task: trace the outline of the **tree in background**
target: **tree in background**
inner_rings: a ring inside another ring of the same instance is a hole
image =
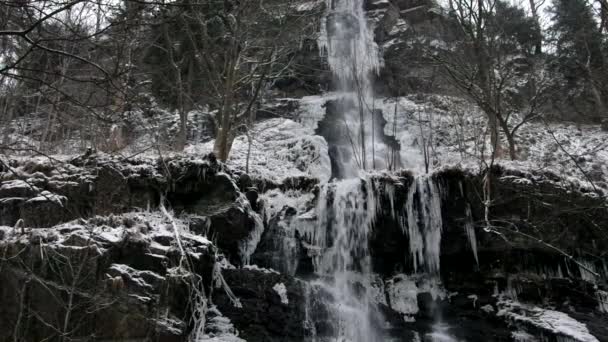
[[[523,125],[539,115],[539,106],[544,101],[546,79],[534,59],[538,49],[537,45],[540,40],[538,26],[534,18],[526,15],[524,10],[499,0],[452,0],[451,18],[459,29],[457,37],[446,49],[432,50],[432,55],[442,68],[449,81],[460,91],[469,98],[486,114],[493,152],[493,157],[501,153],[501,134],[506,139],[510,158],[517,159],[515,137],[518,129]]]
[[[111,106],[116,94],[123,91],[116,81],[124,66],[115,49],[108,49],[106,43],[112,40],[107,33],[112,24],[102,20],[112,9],[110,2],[87,0],[59,1],[9,1],[2,4],[2,15],[5,19],[0,27],[0,40],[12,48],[4,55],[0,72],[3,81],[0,87],[6,89],[2,94],[4,103],[10,103],[3,115],[7,123],[3,141],[4,148],[48,151],[53,142],[60,141],[76,132],[84,142],[82,147],[97,147],[99,137],[104,137],[103,127],[119,120]],[[24,133],[38,141],[36,145],[14,146],[9,139],[14,119],[27,116],[29,121]]]
[[[596,117],[608,117],[605,98],[608,94],[608,66],[603,43],[602,31],[596,20],[590,3],[586,0],[554,0],[551,7],[552,19],[552,24],[550,31],[555,50],[551,63],[552,68],[560,73],[563,77],[566,89],[582,89],[583,97],[592,99]]]
[[[181,118],[180,141],[185,144],[187,112],[196,107],[204,105],[214,112],[214,121],[216,136],[214,151],[220,160],[224,161],[228,158],[232,143],[237,134],[248,129],[253,120],[258,105],[264,97],[272,82],[291,70],[294,55],[308,29],[315,28],[309,17],[298,12],[290,3],[279,0],[268,1],[248,0],[227,2],[207,1],[196,3],[182,2],[183,6],[166,7],[161,13],[163,20],[150,31],[152,43],[145,59],[152,70],[153,93],[167,104],[177,109]]]

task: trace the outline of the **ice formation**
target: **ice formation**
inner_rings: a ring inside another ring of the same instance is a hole
[[[278,283],[273,286],[273,290],[276,292],[280,299],[282,304],[286,305],[290,303],[289,302],[287,294],[287,290],[284,284],[282,283]]]
[[[327,12],[322,21],[319,42],[320,51],[326,59],[335,79],[338,93],[342,94],[341,98],[336,101],[338,114],[341,118],[341,124],[337,126],[339,138],[334,151],[334,158],[339,160],[337,173],[344,177],[355,177],[361,169],[365,170],[374,165],[381,169],[386,167],[386,161],[382,158],[387,155],[387,147],[375,136],[376,110],[376,101],[373,90],[373,76],[378,73],[382,63],[377,45],[374,38],[374,32],[365,13],[363,0],[327,0]]]
[[[423,176],[419,176],[410,188],[408,195],[406,206],[407,215],[408,215],[406,232],[409,238],[409,247],[413,262],[413,266],[415,271],[421,268],[430,273],[438,273],[440,268],[440,251],[442,227],[441,197],[437,186],[431,177]]]

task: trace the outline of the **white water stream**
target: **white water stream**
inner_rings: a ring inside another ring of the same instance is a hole
[[[334,76],[335,89],[341,96],[337,101],[336,109],[341,122],[337,130],[336,145],[332,156],[337,162],[337,174],[345,178],[357,177],[359,170],[386,168],[387,147],[374,135],[377,120],[374,116],[376,107],[372,81],[382,65],[378,47],[374,39],[374,33],[363,9],[363,0],[327,0],[327,13],[323,20],[319,43],[320,49],[327,59],[330,68]]]
[[[373,277],[369,247],[369,239],[380,205],[377,195],[379,191],[370,177],[362,176],[362,171],[372,169],[386,169],[387,148],[375,135],[375,98],[373,90],[373,79],[381,67],[381,61],[373,30],[363,9],[363,0],[327,0],[327,12],[323,21],[319,44],[334,75],[335,91],[341,95],[335,106],[341,121],[335,126],[337,143],[332,156],[338,169],[335,173],[344,179],[324,185],[320,192],[316,210],[317,224],[305,233],[306,238],[319,252],[314,258],[315,271],[321,278],[315,284],[331,295],[334,331],[330,341],[368,342],[385,340],[378,326],[383,320],[377,310],[371,283]],[[408,216],[401,226],[411,239],[409,247],[415,269],[434,274],[439,272],[439,255],[442,225],[440,192],[431,178],[421,176],[412,186],[408,196],[406,209]],[[390,203],[392,212],[395,217],[394,202]],[[389,192],[390,202],[393,198]]]

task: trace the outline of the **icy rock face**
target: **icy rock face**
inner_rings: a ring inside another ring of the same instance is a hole
[[[577,321],[566,314],[558,311],[544,309],[523,304],[508,300],[498,302],[500,310],[496,315],[500,317],[504,316],[513,323],[538,329],[547,333],[556,335],[558,340],[560,339],[581,342],[600,342],[595,336],[591,335],[586,325]]]
[[[602,297],[606,281],[602,262],[588,260],[561,262],[565,257],[554,249],[538,248],[540,242],[520,234],[534,234],[536,227],[542,226],[547,240],[559,239],[561,229],[568,229],[575,240],[593,250],[607,242],[599,236],[589,241],[589,232],[555,220],[565,219],[560,210],[546,214],[546,206],[587,208],[600,205],[597,200],[562,188],[549,181],[545,183],[525,182],[509,176],[511,171],[497,168],[493,172],[493,195],[504,200],[493,205],[488,216],[493,223],[513,222],[499,229],[500,234],[485,232],[485,208],[475,196],[483,192],[481,175],[448,168],[429,176],[381,175],[338,181],[321,186],[314,198],[317,204],[311,210],[310,199],[300,201],[275,189],[273,196],[275,204],[268,213],[276,226],[286,223],[297,251],[290,256],[296,259],[295,274],[319,279],[312,281],[306,312],[318,310],[321,297],[331,321],[309,319],[303,326],[312,328],[317,338],[366,334],[367,326],[375,334],[411,336],[413,328],[420,336],[441,336],[455,340],[489,340],[501,338],[510,339],[512,330],[504,316],[495,317],[499,309],[495,293],[510,293],[530,303],[544,307],[548,304],[575,319],[599,340],[608,333],[601,325],[607,321],[602,314]],[[562,241],[561,246],[569,253],[577,253],[573,241]],[[595,212],[595,222],[608,222],[605,211]],[[521,200],[517,193],[533,193],[542,188],[542,193]],[[568,222],[584,219],[585,215],[569,213]],[[353,327],[341,320],[357,316],[358,325]],[[429,320],[435,321],[440,316],[444,323],[427,326]],[[393,327],[389,333],[379,327],[387,322]],[[555,332],[545,331],[543,336],[561,336]],[[527,332],[538,338],[542,334],[537,330]],[[268,257],[272,256],[272,248],[263,247]],[[472,318],[463,321],[458,319],[462,314]],[[576,295],[577,290],[586,294],[585,299]],[[348,308],[346,314],[333,307]],[[520,221],[515,215],[522,215],[527,221]]]
[[[224,269],[222,272],[226,281],[230,285],[232,290],[242,304],[241,308],[234,307],[224,292],[216,289],[213,294],[213,301],[225,317],[230,319],[232,323],[239,331],[240,337],[248,341],[268,341],[272,342],[291,341],[304,341],[306,336],[310,334],[310,329],[305,329],[304,325],[306,321],[305,304],[305,293],[307,284],[286,275],[253,267],[242,269]],[[314,315],[320,315],[320,311],[315,308]]]
[[[171,237],[171,223],[159,213],[131,213],[120,216],[100,217],[72,222],[49,228],[17,230],[9,229],[0,241],[0,249],[7,260],[2,263],[0,301],[0,340],[12,340],[16,338],[34,341],[42,340],[56,333],[56,329],[67,329],[73,339],[94,335],[105,340],[127,340],[153,337],[166,341],[180,341],[186,337],[188,323],[184,318],[189,300],[187,282],[172,270],[180,264],[180,253]],[[215,247],[207,240],[184,231],[181,237],[184,248],[192,268],[204,278],[210,277],[214,261]],[[27,328],[23,325],[25,312],[36,312],[35,317],[28,320]],[[178,220],[177,225],[185,230],[185,223]],[[61,317],[61,325],[53,323]]]
[[[211,157],[195,158],[174,157],[161,160],[150,158],[130,160],[91,155],[75,158],[57,166],[50,166],[48,160],[35,160],[15,165],[13,172],[3,173],[0,182],[0,224],[14,226],[20,218],[24,227],[47,227],[79,217],[85,218],[95,215],[105,215],[126,212],[137,208],[141,210],[157,208],[161,201],[165,200],[178,212],[191,220],[193,230],[201,234],[218,237],[219,245],[235,264],[247,264],[264,230],[263,217],[253,209],[259,203],[250,203],[236,183],[236,176],[229,173]]]

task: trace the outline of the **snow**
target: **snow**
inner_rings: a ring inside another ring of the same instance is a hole
[[[201,337],[197,338],[192,342],[246,342],[245,340],[238,337],[238,333],[231,321],[220,312],[216,306],[211,306],[207,312],[207,319],[205,327],[205,334]]]
[[[281,274],[277,271],[269,268],[263,268],[256,265],[245,265],[241,268],[248,270],[260,272],[267,274]]]
[[[480,307],[481,310],[489,314],[490,313],[494,312],[495,311],[492,305],[488,304],[485,305]]]
[[[67,201],[67,197],[55,194],[45,190],[41,192],[40,192],[38,196],[32,198],[27,200],[28,203],[33,202],[49,202],[54,203],[60,206],[61,208]]]
[[[434,301],[443,300],[447,297],[447,293],[443,287],[439,278],[430,276],[425,274],[418,274],[412,275],[398,274],[386,281],[385,287],[389,303],[392,309],[405,315],[403,318],[410,319],[417,314],[419,310],[417,298],[418,294],[425,293],[429,293]]]
[[[450,328],[447,324],[441,323],[434,324],[431,332],[426,334],[430,339],[430,341],[437,342],[459,342],[456,338],[449,333]]]
[[[395,36],[400,34],[408,30],[409,26],[407,22],[403,19],[399,18],[393,27],[389,32],[388,35],[391,36]]]
[[[282,191],[278,189],[274,189],[264,193],[261,197],[265,203],[265,208],[268,219],[275,217],[285,206],[295,208],[298,213],[302,213],[306,212],[314,199],[314,194],[308,191],[292,190]]]
[[[412,316],[417,314],[419,310],[417,299],[417,296],[419,292],[415,280],[411,279],[405,275],[398,275],[386,282],[386,290],[390,303],[390,307],[394,310],[403,314]]]
[[[281,301],[282,304],[287,305],[289,304],[289,302],[287,294],[287,290],[284,284],[282,283],[276,283],[273,287],[273,289],[277,294],[280,297]]]
[[[478,298],[478,296],[474,294],[467,296],[467,298],[472,300],[473,306],[474,307],[476,307],[477,302]]]
[[[19,189],[29,190],[33,189],[38,192],[38,188],[34,187],[25,181],[23,180],[9,180],[11,181],[6,181],[1,184],[0,188],[0,192],[5,191]]]
[[[600,342],[597,338],[591,335],[586,325],[572,318],[565,313],[552,310],[544,309],[510,300],[498,300],[499,309],[497,316],[505,318],[514,323],[518,323],[526,325],[530,325],[565,338],[569,338],[578,342]]]
[[[517,330],[519,331],[514,331],[510,334],[515,342],[534,342],[538,341],[534,336],[522,330]]]
[[[422,155],[424,143],[430,144],[429,154],[431,170],[437,170],[443,167],[456,165],[467,168],[476,169],[482,163],[481,152],[483,147],[489,151],[489,136],[483,132],[487,119],[477,107],[463,99],[447,96],[419,94],[405,97],[377,100],[387,124],[384,129],[385,134],[392,136],[394,126],[401,149],[401,163],[403,168],[421,171],[420,166],[425,164]],[[560,148],[553,138],[552,133],[569,154],[575,158],[580,166],[599,188],[608,191],[608,182],[605,181],[608,176],[608,132],[602,130],[599,125],[578,125],[567,123],[528,122],[520,128],[516,137],[518,152],[518,161],[511,161],[506,153],[499,156],[497,163],[506,167],[533,174],[550,172],[581,188],[592,188],[586,177],[575,165],[571,158]],[[511,118],[511,124],[518,123],[519,116],[515,115]],[[523,178],[517,182],[529,182]],[[502,144],[506,149],[506,141]],[[486,152],[486,162],[489,157]]]
[[[295,121],[280,118],[263,121],[255,124],[250,133],[252,139],[249,170],[250,177],[282,183],[285,178],[294,177],[305,177],[316,178],[321,182],[326,182],[331,177],[331,165],[327,149],[327,144],[322,137],[311,134],[310,130]],[[246,136],[242,135],[236,138],[233,144],[227,164],[234,169],[242,171],[246,170],[247,157],[249,148],[249,143]],[[189,145],[185,149],[185,154],[196,155],[202,155],[212,152],[214,140],[203,144]]]
[[[296,11],[300,12],[304,12],[311,11],[324,2],[324,0],[314,0],[312,1],[308,1],[299,3],[292,6],[295,6]]]

